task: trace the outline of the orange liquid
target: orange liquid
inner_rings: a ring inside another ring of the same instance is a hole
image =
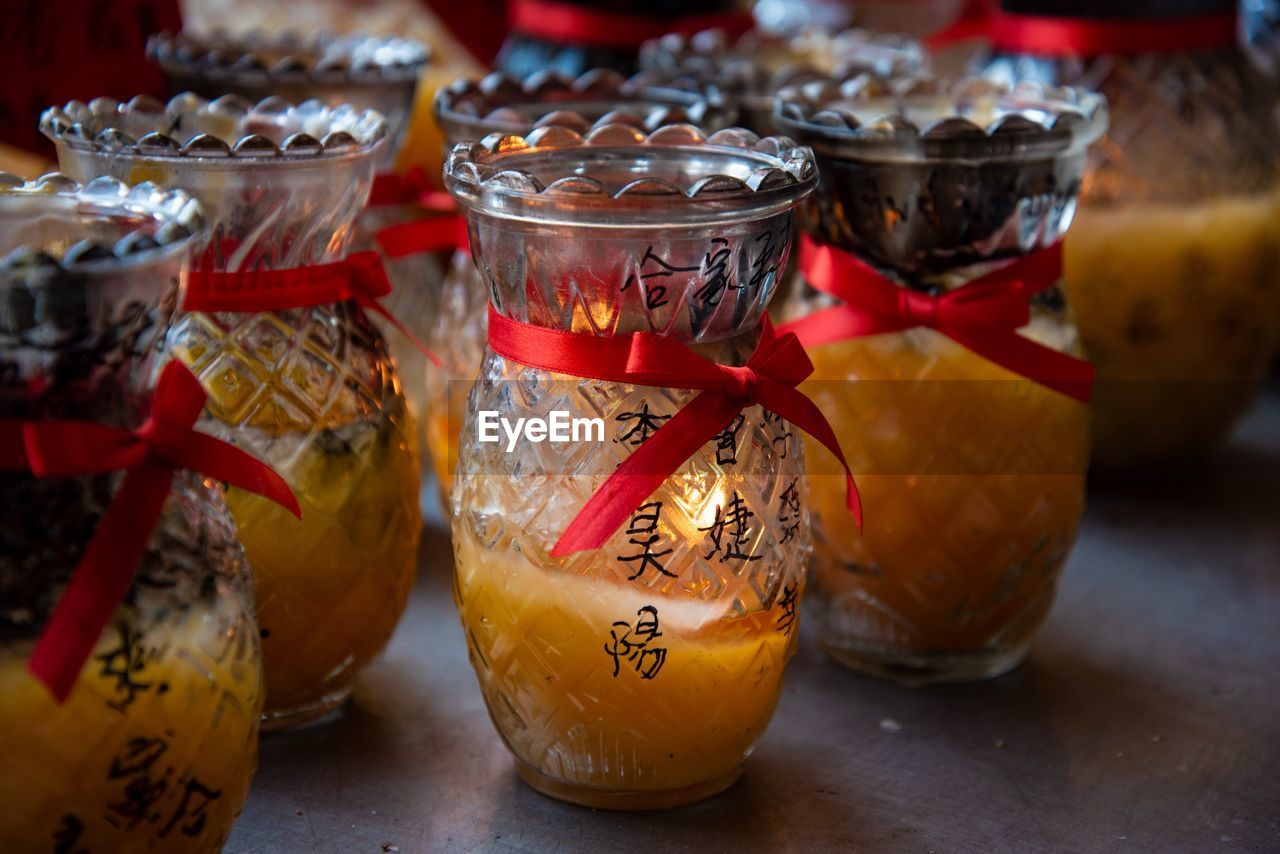
[[[179,619],[161,623],[138,623],[121,610],[103,635],[66,703],[60,706],[24,669],[31,644],[11,646],[0,652],[0,798],[0,849],[8,853],[54,851],[64,841],[69,851],[217,852],[244,802],[257,761],[257,736],[264,689],[249,605],[223,596],[214,607],[197,607]],[[111,653],[131,649],[140,668],[131,672],[132,684],[145,686],[132,692],[102,670],[123,668],[126,658]],[[122,641],[122,625],[133,641]]]
[[[1082,207],[1065,243],[1066,284],[1087,354],[1097,368],[1099,384],[1094,395],[1094,460],[1107,468],[1179,464],[1202,457],[1219,446],[1258,393],[1272,348],[1276,319],[1280,317],[1280,234],[1272,198],[1232,198],[1184,207],[1148,205],[1122,211]]]
[[[1025,646],[1047,613],[1060,569],[1073,542],[1084,501],[1084,472],[1088,449],[1088,409],[1084,404],[1015,376],[927,329],[818,346],[811,353],[817,372],[804,386],[832,424],[856,476],[867,516],[861,533],[848,522],[842,478],[833,458],[818,443],[807,442],[814,524],[813,595],[827,606],[823,644],[839,657],[866,655],[904,658],[998,654]]]
[[[644,807],[666,806],[660,793],[692,789],[709,781],[732,782],[768,722],[778,700],[784,664],[794,651],[794,631],[779,631],[780,605],[742,617],[732,613],[724,600],[704,602],[627,586],[609,578],[595,578],[538,566],[519,558],[493,556],[464,532],[456,542],[455,598],[467,636],[472,660],[494,723],[519,761],[551,780],[602,792],[598,802],[575,795],[577,802],[616,807],[630,804],[609,800],[610,793],[659,793],[656,800],[642,795]],[[665,650],[665,661],[651,679],[641,674],[655,663],[654,653],[616,664],[608,649],[615,620],[636,624],[641,607],[655,606],[660,633],[648,645]]]

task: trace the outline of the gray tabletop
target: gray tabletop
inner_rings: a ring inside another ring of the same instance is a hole
[[[826,660],[808,632],[788,670],[783,699],[742,780],[726,793],[698,806],[646,815],[597,812],[553,802],[520,784],[484,708],[450,598],[451,553],[445,532],[429,528],[423,545],[421,579],[391,646],[363,677],[345,717],[327,726],[265,738],[252,795],[226,850],[235,854],[278,852],[604,852],[729,851],[1018,852],[1280,852],[1280,395],[1275,388],[1208,474],[1162,484],[1095,489],[1079,542],[1065,572],[1056,606],[1024,666],[1002,679],[961,687],[903,689],[859,677]]]

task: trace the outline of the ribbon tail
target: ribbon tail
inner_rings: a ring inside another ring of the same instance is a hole
[[[742,408],[742,403],[713,392],[702,392],[657,430],[614,471],[577,514],[550,552],[553,557],[564,557],[577,552],[600,548],[646,499],[706,442],[728,426]]]
[[[829,450],[844,468],[846,483],[846,506],[860,531],[863,526],[863,514],[860,496],[849,464],[843,452],[838,439],[826,418],[815,404],[799,390],[783,385],[769,384],[758,387],[757,394],[761,405],[798,427]]]
[[[971,351],[1012,372],[1085,403],[1089,402],[1095,375],[1095,368],[1089,363],[1057,351],[1014,332],[997,329],[969,330],[942,329],[943,333]]]
[[[370,298],[358,298],[358,302],[363,308],[373,311],[388,322],[432,363],[438,368],[444,369],[443,362],[429,347],[410,331],[408,327],[377,301]]]
[[[301,518],[301,508],[294,493],[286,481],[267,465],[241,449],[206,434],[191,432],[181,461],[182,467],[263,497],[287,509],[297,518]]]
[[[123,599],[157,523],[172,482],[172,469],[149,466],[129,473],[107,509],[56,606],[37,641],[27,664],[29,672],[48,687],[58,703],[65,701],[116,607]]]

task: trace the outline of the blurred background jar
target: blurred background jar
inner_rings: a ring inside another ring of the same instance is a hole
[[[129,590],[115,611],[64,704],[56,702],[24,665],[121,481],[122,474],[49,478],[9,470],[0,476],[0,726],[0,846],[5,852],[146,850],[164,852],[217,852],[243,804],[257,761],[257,737],[264,692],[250,572],[220,489],[194,473],[179,472]],[[99,178],[82,188],[66,177],[51,174],[28,184],[0,173],[0,418],[78,420],[135,430],[148,418],[167,331],[174,317],[193,244],[202,224],[199,209],[185,193]]]
[[[751,27],[751,16],[734,0],[555,0],[511,0],[507,4],[507,36],[495,62],[496,69],[519,79],[543,70],[574,77],[593,69],[611,69],[628,76],[637,72],[637,53],[643,41],[677,30],[689,32],[721,25],[738,33]]]
[[[694,391],[579,378],[510,360],[488,348],[471,394],[452,495],[456,601],[486,704],[525,781],[544,794],[587,806],[627,809],[660,808],[701,800],[733,784],[777,705],[783,668],[796,647],[796,614],[810,538],[799,432],[758,406],[748,406],[670,475],[600,547],[553,558],[553,546],[612,472],[698,394]],[[759,140],[747,131],[727,130],[707,139],[693,127],[671,125],[648,135],[627,125],[597,126],[588,144],[572,129],[547,126],[526,137],[493,137],[453,149],[446,184],[467,212],[473,252],[496,312],[511,322],[597,341],[642,331],[659,333],[723,365],[742,365],[756,345],[761,321],[789,251],[794,206],[815,184],[812,154],[784,139]],[[598,441],[518,443],[511,453],[478,437],[478,413],[488,410],[506,418],[549,418],[553,409],[604,423]]]
[[[821,28],[811,28],[783,36],[758,29],[736,36],[721,30],[708,30],[692,34],[670,33],[641,47],[640,67],[659,78],[719,90],[738,115],[739,124],[765,136],[775,131],[772,119],[774,96],[785,86],[865,72],[887,80],[921,72],[927,64],[927,55],[919,43],[905,36],[850,29],[837,32]]]
[[[1200,462],[1222,444],[1261,388],[1280,312],[1280,222],[1277,218],[1275,89],[1251,64],[1239,44],[1236,0],[1132,0],[1082,3],[1047,0],[1007,0],[993,33],[994,52],[985,70],[993,78],[1084,85],[1101,91],[1113,106],[1109,134],[1093,150],[1075,224],[1066,242],[1066,283],[1088,357],[1097,366],[1099,381],[1094,398],[1094,469],[1179,468]]]
[[[379,111],[388,121],[388,138],[376,154],[379,179],[384,182],[383,192],[359,216],[353,248],[381,250],[392,291],[383,304],[420,339],[431,329],[430,294],[439,288],[450,254],[418,239],[415,252],[415,223],[441,216],[441,211],[422,204],[427,185],[411,186],[395,172],[415,101],[415,92],[431,58],[426,46],[414,40],[390,36],[309,34],[287,28],[267,34],[252,32],[234,36],[226,34],[163,33],[151,39],[147,53],[164,70],[174,94],[189,91],[210,99],[233,93],[256,103],[272,95],[297,104],[314,99],[334,108],[343,104]],[[383,320],[378,320],[399,369],[407,397],[417,416],[424,412],[427,359],[412,341]],[[383,250],[378,237],[393,228],[401,237],[390,252]]]
[[[937,330],[949,307],[982,296],[984,276],[1023,262],[1057,243],[1070,224],[1089,146],[1106,127],[1105,103],[1092,93],[1031,87],[1012,91],[981,79],[947,85],[930,79],[884,84],[862,76],[783,90],[775,119],[786,133],[815,148],[820,188],[802,210],[813,249],[839,259],[876,280],[896,315],[880,324],[875,313],[853,303],[869,332],[822,336],[806,334],[824,308],[835,311],[832,297],[809,288],[795,291],[789,313],[817,368],[804,388],[828,417],[857,476],[867,518],[861,532],[848,523],[835,460],[810,443],[808,457],[814,512],[814,554],[810,579],[823,648],[847,667],[908,683],[966,681],[1000,675],[1020,663],[1052,602],[1059,573],[1073,544],[1083,507],[1089,424],[1088,404],[995,362]],[[1017,336],[1069,355],[1079,351],[1075,328],[1051,266],[1046,280],[1021,282],[1020,307],[1029,314],[1003,328],[995,307],[970,321],[969,331],[985,337],[988,326],[1006,336],[1030,319]],[[799,264],[811,279],[820,272],[806,264],[807,246]]]
[[[381,334],[355,302],[349,300],[281,311],[184,313],[168,335],[168,347],[199,376],[210,396],[201,426],[266,460],[291,485],[302,507],[302,521],[263,499],[232,489],[227,496],[255,575],[267,688],[265,727],[301,724],[334,708],[350,695],[355,675],[384,647],[399,619],[414,579],[419,528],[417,441],[397,374]],[[386,123],[378,113],[311,102],[296,106],[276,97],[254,106],[232,95],[210,102],[188,93],[164,105],[149,99],[71,103],[45,111],[41,128],[57,145],[61,167],[74,176],[104,173],[126,179],[146,178],[185,189],[200,200],[212,227],[210,246],[194,263],[198,273],[264,273],[338,262],[344,257],[374,176],[376,148],[386,134]]]
[[[594,124],[625,124],[647,132],[669,124],[689,123],[711,133],[733,124],[733,113],[714,90],[702,92],[696,84],[685,86],[640,74],[630,79],[607,69],[595,69],[575,78],[542,72],[520,80],[498,72],[478,80],[460,79],[439,91],[435,105],[437,121],[449,145],[480,140],[493,133],[524,135],[544,126],[565,126],[585,135]],[[425,424],[429,447],[445,508],[449,508],[449,491],[457,457],[458,437],[473,379],[478,375],[486,339],[489,292],[472,259],[462,226],[460,237],[464,243],[455,253],[438,302],[428,310],[432,321],[426,340],[443,364],[428,373]]]
[[[895,33],[920,39],[955,22],[970,9],[986,0],[927,0],[757,0],[753,5],[753,14],[758,27],[769,32],[792,34],[811,27],[833,31],[854,27],[880,33]]]

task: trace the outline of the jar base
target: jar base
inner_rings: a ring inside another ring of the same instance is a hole
[[[837,645],[823,639],[821,646],[827,654],[844,666],[869,676],[909,686],[977,682],[1002,676],[1019,666],[1025,659],[1030,646],[1029,642],[1009,649],[987,650],[971,653],[912,653],[853,644]]]
[[[741,776],[744,768],[741,764],[722,776],[681,788],[660,790],[609,790],[579,785],[558,780],[517,759],[516,770],[523,781],[537,792],[554,799],[584,807],[622,811],[641,811],[673,808],[700,802],[723,792],[735,783]]]
[[[287,709],[266,709],[262,714],[260,726],[262,732],[281,732],[294,730],[313,725],[322,725],[341,716],[343,708],[352,695],[355,686],[349,685],[336,692],[325,695],[313,702]]]

